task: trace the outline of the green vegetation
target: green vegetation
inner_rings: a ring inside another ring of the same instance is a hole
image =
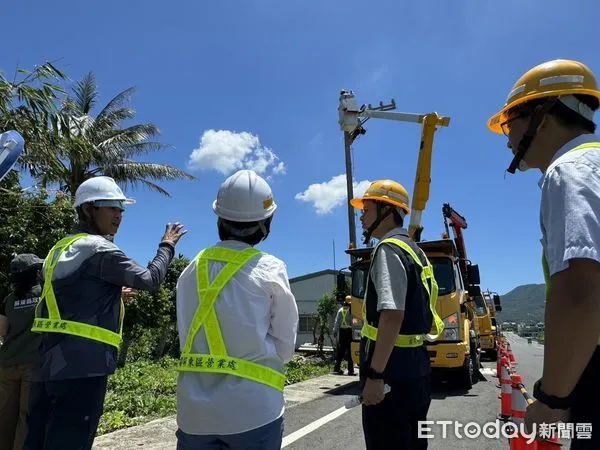
[[[544,321],[545,299],[545,284],[529,284],[519,286],[507,293],[501,296],[502,308],[502,312],[497,312],[498,322],[531,322],[535,323]]]
[[[177,359],[170,356],[166,356],[156,361],[141,359],[128,363],[109,378],[107,395],[105,400],[104,413],[101,419],[98,431],[98,435],[124,428],[145,423],[155,419],[176,414],[176,397],[177,373],[175,366]],[[303,357],[298,355],[286,365],[287,385],[300,382],[317,376],[324,375],[331,372],[334,363],[329,359]],[[131,345],[130,356],[134,354],[146,356],[149,348],[141,349],[136,345]]]
[[[4,178],[0,184],[0,240],[1,244],[0,249],[0,298],[4,298],[9,293],[10,262],[17,253],[34,253],[41,257],[45,257],[50,248],[61,238],[72,229],[75,222],[75,216],[70,201],[64,196],[55,196],[53,199],[45,189],[35,190],[23,190],[17,172],[13,171]]]

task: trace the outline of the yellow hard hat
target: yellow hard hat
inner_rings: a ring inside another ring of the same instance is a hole
[[[372,182],[361,198],[353,198],[350,203],[354,208],[363,209],[365,200],[371,200],[386,203],[403,209],[408,214],[410,214],[410,209],[408,205],[409,201],[409,197],[405,188],[400,184],[391,180],[380,180]]]
[[[502,133],[501,124],[507,120],[507,112],[516,106],[532,100],[557,96],[578,94],[592,96],[600,100],[600,92],[597,87],[596,79],[592,71],[585,64],[573,60],[558,59],[548,61],[534,67],[521,76],[514,85],[503,108],[489,119],[487,128],[496,133]]]

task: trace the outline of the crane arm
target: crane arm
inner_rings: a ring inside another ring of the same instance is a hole
[[[421,124],[423,124],[422,131],[420,148],[419,152],[411,209],[411,218],[409,228],[409,236],[415,240],[420,242],[420,237],[422,213],[426,205],[429,198],[431,179],[431,167],[434,136],[438,126],[449,126],[450,117],[441,117],[436,113],[431,113],[422,116]]]
[[[453,229],[455,237],[455,240],[460,259],[459,265],[463,274],[463,278],[467,284],[469,283],[468,276],[466,247],[462,230],[467,228],[467,222],[465,218],[459,214],[447,203],[445,203],[442,208],[443,215],[446,221],[450,221],[450,225]]]

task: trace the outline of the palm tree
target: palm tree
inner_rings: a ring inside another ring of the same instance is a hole
[[[10,80],[0,73],[0,132],[16,130],[25,138],[25,150],[18,162],[18,166],[29,171],[34,178],[41,176],[45,172],[55,167],[55,151],[57,140],[56,134],[49,126],[56,117],[58,103],[65,91],[57,84],[67,79],[66,75],[52,63],[47,62],[39,66],[35,66],[33,70],[17,69],[14,78]],[[17,79],[17,75],[22,75],[22,79]]]
[[[133,161],[136,156],[173,147],[151,140],[160,133],[158,127],[153,124],[140,124],[124,127],[123,122],[135,118],[135,111],[127,106],[135,88],[129,88],[119,93],[103,107],[97,115],[93,115],[98,93],[94,75],[91,71],[75,84],[70,95],[64,103],[52,126],[61,137],[57,152],[58,156],[52,169],[38,178],[44,186],[49,183],[58,183],[61,191],[67,192],[73,195],[80,184],[84,181],[95,176],[104,175],[112,177],[119,183],[133,186],[142,185],[163,195],[170,196],[168,192],[154,182],[162,180],[195,179],[192,175],[168,165]]]

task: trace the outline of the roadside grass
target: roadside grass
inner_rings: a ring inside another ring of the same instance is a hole
[[[109,377],[107,393],[104,406],[104,413],[99,424],[97,436],[121,429],[146,423],[155,419],[172,415],[176,413],[176,394],[177,380],[176,359],[166,356],[157,361],[143,359],[127,363],[123,368],[119,368],[113,376]],[[296,354],[294,358],[286,365],[287,385],[296,383],[332,372],[333,362],[330,358],[323,358]]]

